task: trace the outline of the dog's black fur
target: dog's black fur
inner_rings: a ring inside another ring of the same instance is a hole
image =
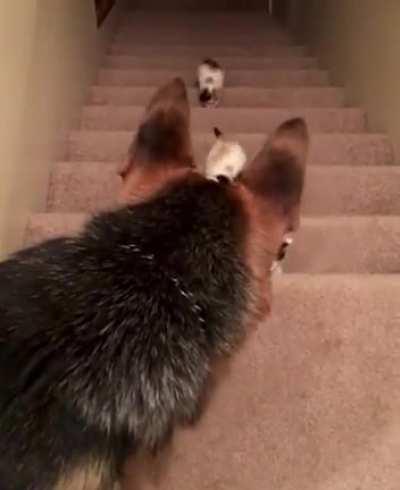
[[[80,469],[97,468],[102,477],[100,488],[109,489],[117,478],[127,457],[137,449],[156,450],[167,441],[175,426],[191,423],[199,416],[212,362],[216,356],[231,352],[244,336],[252,297],[251,271],[247,262],[243,238],[248,232],[248,219],[229,185],[221,185],[195,174],[172,181],[148,200],[95,216],[78,237],[54,239],[19,252],[0,266],[0,490],[52,490]]]
[[[80,237],[56,239],[26,250],[0,265],[0,305],[1,310],[0,379],[1,394],[0,441],[0,483],[3,490],[19,490],[31,488],[45,490],[55,483],[61,471],[68,471],[81,457],[110,462],[118,468],[127,457],[125,441],[151,449],[156,448],[169,434],[174,424],[190,422],[196,417],[213,355],[230,351],[242,335],[248,279],[235,230],[238,211],[234,203],[227,199],[223,188],[212,182],[206,181],[189,186],[178,184],[150,202],[100,215],[91,222]]]

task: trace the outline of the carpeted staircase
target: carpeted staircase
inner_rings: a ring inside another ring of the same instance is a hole
[[[179,74],[193,87],[196,65],[205,56],[215,57],[227,70],[227,85],[222,106],[214,110],[198,108],[194,87],[190,89],[193,103],[192,123],[197,161],[201,164],[213,140],[212,127],[216,125],[237,137],[252,156],[270,131],[282,120],[295,115],[304,115],[312,131],[312,147],[309,162],[302,226],[285,266],[288,273],[276,280],[274,311],[269,321],[253,334],[214,393],[206,413],[198,427],[179,432],[168,455],[141,471],[133,464],[127,468],[126,489],[199,490],[400,490],[400,278],[394,274],[400,271],[400,166],[394,166],[391,144],[385,135],[369,133],[365,114],[361,108],[347,107],[343,90],[330,84],[329,76],[303,46],[296,46],[262,13],[160,13],[128,12],[113,42],[82,114],[81,130],[70,133],[68,160],[55,164],[49,189],[48,212],[31,216],[26,238],[31,243],[62,233],[72,233],[80,227],[89,212],[113,205],[119,184],[115,166],[124,156],[146,103],[157,86]]]

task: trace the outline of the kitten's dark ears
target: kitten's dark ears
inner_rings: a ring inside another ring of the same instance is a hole
[[[298,118],[287,121],[278,127],[252,162],[246,168],[239,179],[249,190],[272,203],[288,222],[288,229],[293,230],[298,228],[300,203],[304,184],[305,169],[309,143],[309,137],[305,120]]]
[[[179,167],[193,166],[192,146],[190,132],[190,107],[186,87],[182,79],[175,78],[156,92],[146,108],[143,120],[129,151],[129,157],[119,172],[122,177],[126,176],[134,166],[144,166],[151,165],[153,168],[158,165],[173,165]]]

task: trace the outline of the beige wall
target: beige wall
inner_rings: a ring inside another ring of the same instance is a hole
[[[80,109],[87,95],[88,88],[93,81],[106,43],[116,24],[120,7],[116,8],[100,29],[96,27],[94,0],[0,0],[0,99],[1,115],[0,136],[1,140],[0,179],[0,257],[20,246],[28,213],[45,210],[49,172],[54,162],[64,156],[67,131],[78,124]]]
[[[400,2],[395,0],[283,0],[291,2],[293,16],[288,20],[294,31],[310,45],[321,60],[323,66],[330,70],[334,82],[345,86],[350,103],[362,105],[368,112],[371,129],[387,131],[391,136],[397,151],[397,157],[400,155]]]

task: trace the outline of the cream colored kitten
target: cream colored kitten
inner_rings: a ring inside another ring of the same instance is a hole
[[[223,87],[225,75],[224,71],[216,61],[212,59],[206,59],[198,66],[198,77],[199,99],[200,104],[205,107],[210,106],[216,106],[220,100],[220,93]]]
[[[232,181],[238,176],[243,169],[247,161],[247,157],[241,145],[237,142],[225,140],[221,132],[218,128],[214,128],[214,133],[216,137],[216,140],[207,157],[205,167],[205,175],[207,179],[218,180],[218,177],[224,177]]]

